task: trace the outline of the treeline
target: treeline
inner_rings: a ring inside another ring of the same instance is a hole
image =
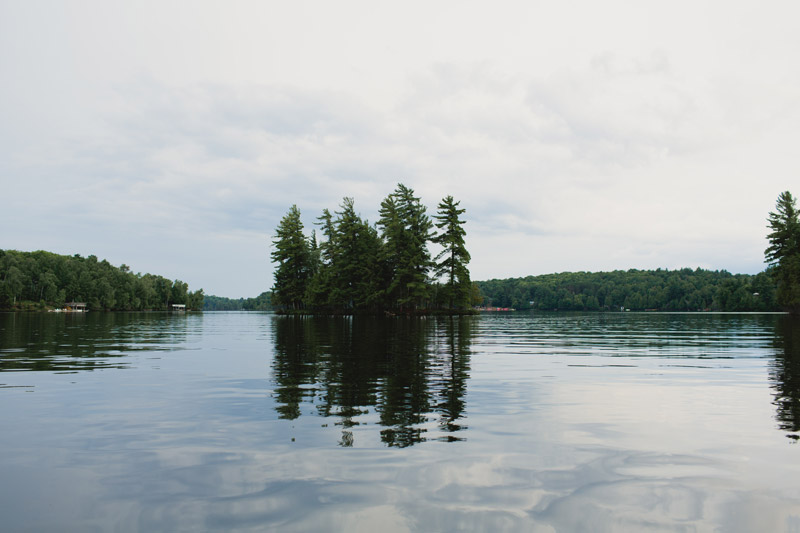
[[[473,288],[467,266],[471,258],[465,247],[464,211],[451,195],[443,199],[433,220],[426,214],[426,208],[410,188],[399,183],[396,190],[381,202],[378,222],[373,226],[356,213],[353,198],[344,198],[339,210],[332,214],[326,208],[317,220],[321,235],[319,243],[315,231],[306,236],[298,207],[293,205],[276,230],[271,258],[276,265],[274,273],[273,300],[279,310],[298,313],[316,312],[327,313],[397,313],[410,314],[440,310],[458,312],[470,309]],[[428,248],[429,244],[439,245],[440,253],[433,258]]]
[[[587,272],[572,272],[476,282],[484,298],[485,305],[520,309],[555,310],[603,310],[618,311],[622,309],[670,311],[781,311],[776,299],[776,283],[770,269],[755,275],[733,274],[728,272],[686,268],[681,270],[635,270],[591,273]]]
[[[191,293],[186,283],[179,280],[172,281],[161,276],[150,274],[132,273],[127,265],[117,267],[92,255],[85,258],[79,255],[65,256],[44,251],[26,252],[11,250],[0,250],[0,309],[30,309],[50,307],[63,307],[66,302],[84,302],[91,310],[168,310],[172,304],[184,304],[189,309],[202,309],[204,296],[202,288]]]
[[[210,295],[206,295],[203,306],[203,310],[210,311],[266,311],[272,309],[272,293],[267,291],[254,298],[243,298],[235,299]]]

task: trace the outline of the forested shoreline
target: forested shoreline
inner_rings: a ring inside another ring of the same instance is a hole
[[[650,310],[655,311],[709,311],[754,312],[783,311],[800,315],[800,218],[794,197],[788,190],[778,196],[775,208],[767,217],[769,246],[765,251],[766,270],[754,275],[686,268],[678,270],[635,270],[604,272],[572,272],[477,282],[486,306],[522,309],[580,311]]]
[[[774,312],[783,310],[776,300],[776,284],[771,269],[754,275],[686,268],[675,270],[661,269],[600,272],[567,272],[525,277],[473,281],[477,295],[475,303],[477,307],[506,307],[521,310],[560,311],[612,311],[629,310],[670,311]],[[265,292],[255,298],[243,298],[235,299],[205,295],[204,311],[265,311],[273,309],[270,292]]]
[[[254,298],[240,298],[236,299],[211,295],[204,295],[203,311],[268,311],[273,309],[272,302],[272,293],[267,291]]]
[[[277,227],[271,259],[276,263],[274,288],[254,298],[233,299],[203,294],[202,288],[191,293],[186,283],[151,274],[132,273],[127,265],[116,267],[96,257],[66,256],[44,251],[26,252],[0,249],[0,310],[39,310],[62,307],[67,302],[84,302],[93,310],[168,310],[172,304],[185,304],[189,309],[222,310],[272,310],[302,314],[335,314],[366,313],[405,314],[468,313],[476,306],[506,307],[521,310],[598,311],[642,310],[663,311],[779,311],[800,312],[800,223],[795,198],[787,191],[781,194],[768,218],[767,270],[754,275],[686,268],[677,270],[635,270],[604,272],[570,272],[472,282],[467,265],[471,258],[465,247],[464,212],[450,195],[442,200],[432,221],[413,190],[401,184],[381,204],[379,221],[372,225],[355,212],[353,199],[346,197],[334,217],[326,208],[317,220],[323,238],[318,242],[315,230],[306,236],[297,206],[293,206]],[[437,244],[441,251],[433,258],[427,244]]]
[[[474,303],[479,306],[509,307],[521,310],[599,311],[640,310],[675,311],[782,311],[776,297],[776,280],[771,268],[754,275],[685,268],[678,270],[636,270],[601,272],[569,272],[472,282]],[[272,292],[267,291],[256,297],[236,299],[203,294],[202,289],[189,293],[187,284],[150,274],[132,274],[125,265],[117,267],[95,257],[63,256],[44,251],[30,252],[0,250],[0,309],[33,310],[60,306],[69,301],[85,301],[93,310],[166,310],[171,303],[183,303],[192,309],[215,311],[268,311],[274,308]]]
[[[0,309],[13,310],[43,310],[49,308],[61,308],[68,302],[84,302],[90,310],[122,310],[126,311],[169,310],[172,304],[183,304],[189,309],[202,310],[204,297],[202,288],[191,293],[186,283],[179,280],[173,281],[158,275],[133,273],[127,265],[115,266],[92,255],[85,258],[79,255],[67,256],[44,251],[25,252],[13,250],[0,250]]]
[[[498,279],[476,282],[487,306],[510,307],[520,310],[605,311],[635,310],[674,311],[781,311],[776,298],[776,283],[770,269],[754,275],[685,268],[678,270],[635,270],[603,272],[568,272],[518,278]]]

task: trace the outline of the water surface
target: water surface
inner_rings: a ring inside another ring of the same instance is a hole
[[[457,530],[626,531],[799,531],[800,519],[800,324],[782,315],[734,314],[497,314],[451,319],[294,318],[255,313],[157,314],[90,313],[86,315],[0,314],[0,514],[3,531],[267,531],[453,531]]]

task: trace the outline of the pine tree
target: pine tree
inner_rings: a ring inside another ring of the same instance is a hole
[[[355,211],[353,198],[345,197],[334,225],[334,238],[331,252],[337,259],[332,268],[332,289],[331,299],[337,307],[349,309],[363,309],[376,303],[378,296],[378,276],[376,276],[378,256],[381,243],[376,230],[360,217]]]
[[[321,232],[324,238],[318,245],[317,254],[318,258],[315,271],[307,287],[306,300],[307,305],[313,309],[321,309],[331,306],[332,279],[334,266],[335,231],[332,216],[328,209],[324,209],[322,214],[315,224],[321,226]]]
[[[788,190],[780,194],[776,203],[776,212],[770,212],[768,218],[769,227],[772,231],[768,236],[770,245],[765,251],[766,260],[772,266],[778,266],[783,259],[800,252],[800,224],[794,198]]]
[[[277,263],[274,274],[273,301],[277,304],[295,310],[303,308],[303,303],[311,273],[310,254],[309,244],[303,233],[303,225],[300,219],[300,212],[295,204],[282,219],[276,231],[276,237],[273,241],[274,249],[271,253],[272,262]]]
[[[396,307],[398,301],[401,297],[401,284],[398,274],[398,258],[403,247],[404,233],[394,195],[390,195],[381,202],[380,217],[378,224],[382,229],[381,235],[383,240],[383,245],[380,251],[379,263],[380,269],[379,273],[383,292],[383,302],[385,306],[391,308]]]
[[[429,290],[428,276],[432,263],[427,244],[431,237],[432,224],[429,217],[425,214],[426,208],[421,203],[419,198],[414,196],[414,191],[400,183],[394,192],[382,202],[378,224],[381,228],[385,246],[385,252],[382,258],[385,265],[390,265],[387,293],[390,306],[406,309],[415,309],[425,305]]]
[[[459,209],[460,202],[455,202],[452,196],[446,196],[438,206],[438,214],[433,217],[437,220],[435,225],[441,232],[433,238],[433,242],[442,246],[442,250],[436,257],[436,276],[445,276],[444,298],[450,308],[465,308],[469,306],[471,296],[472,286],[467,265],[471,258],[466,248],[464,238],[466,233],[463,227],[465,221],[458,218],[464,213],[466,209]]]
[[[770,245],[765,251],[765,258],[772,268],[777,284],[777,302],[792,313],[800,313],[800,221],[794,198],[788,190],[779,195],[776,205],[776,212],[769,212],[768,221],[771,231],[768,237]]]

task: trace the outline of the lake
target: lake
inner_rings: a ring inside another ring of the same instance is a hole
[[[158,313],[0,314],[0,531],[571,531],[800,531],[800,321],[776,314],[536,313],[516,312],[457,318],[299,318],[260,313],[162,314]]]

